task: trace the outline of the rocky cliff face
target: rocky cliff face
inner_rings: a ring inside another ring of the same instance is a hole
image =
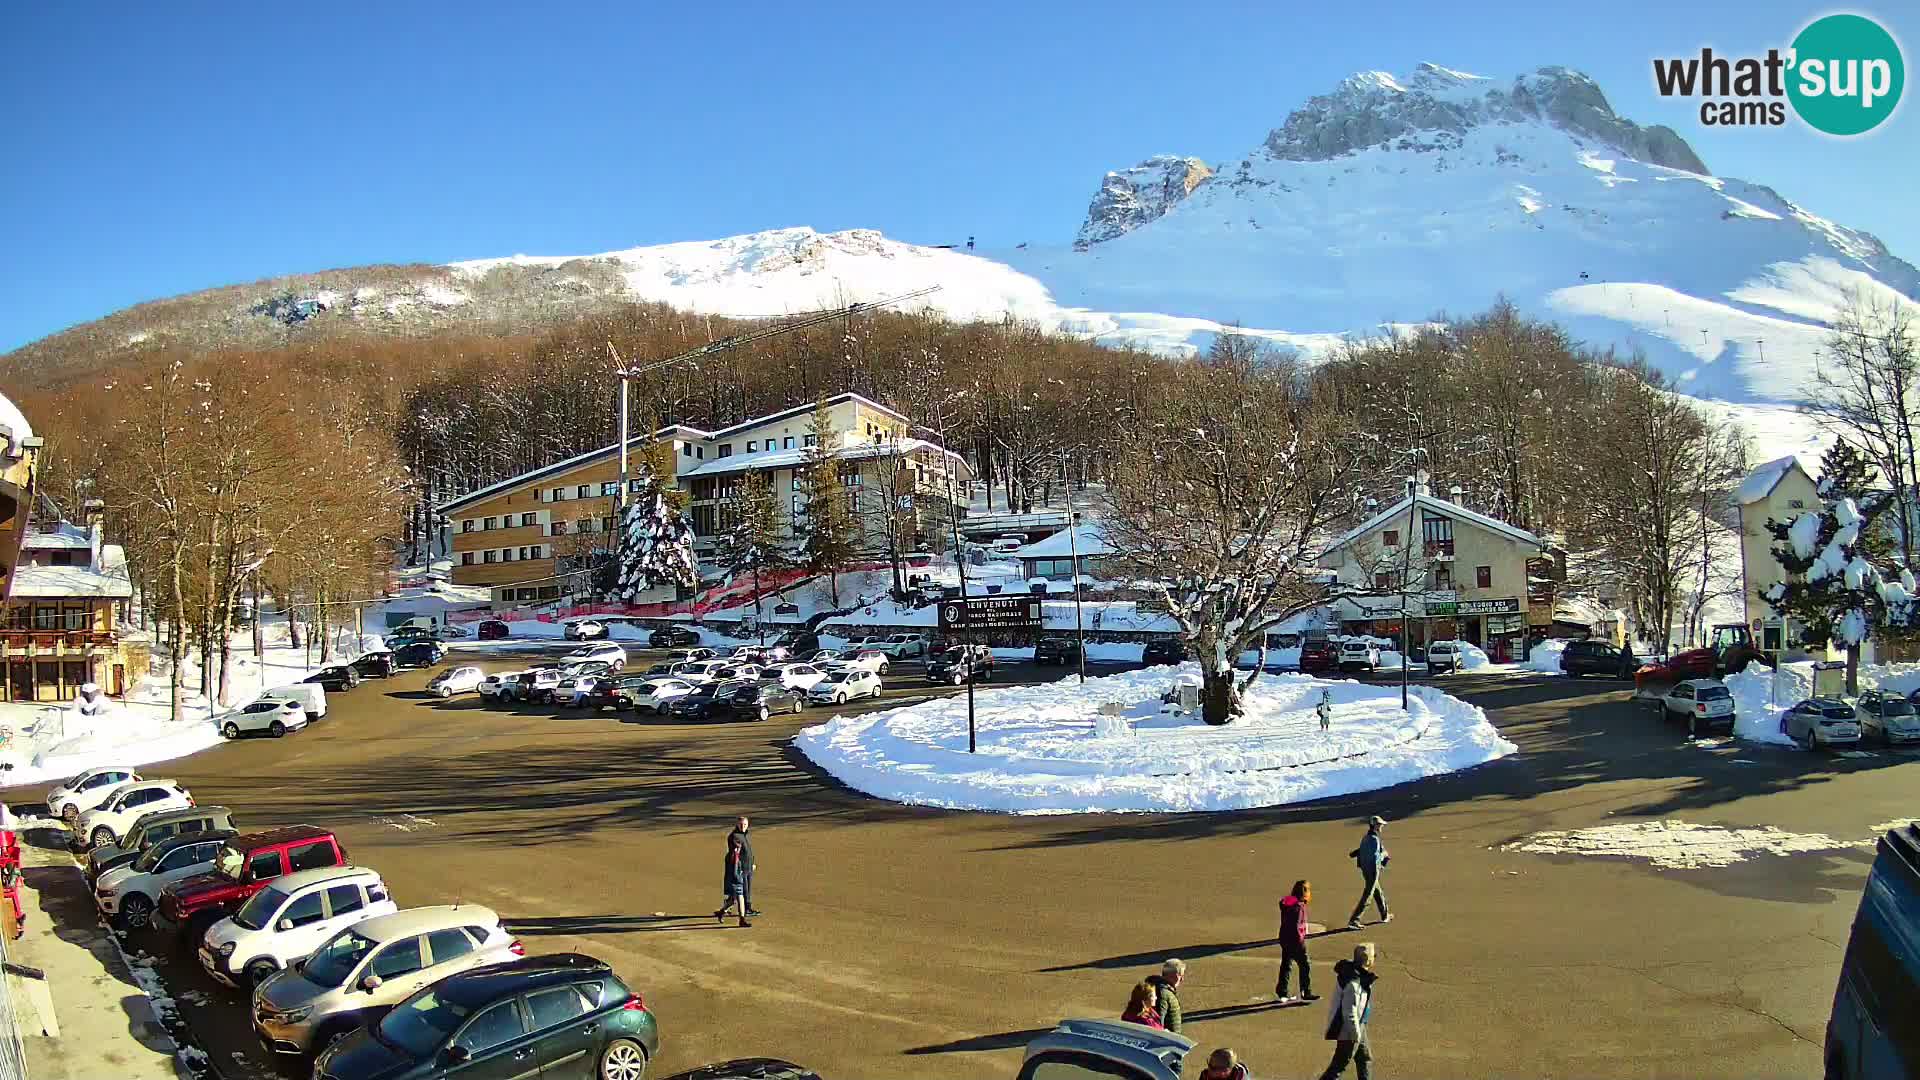
[[[1457,146],[1459,134],[1474,126],[1512,122],[1542,122],[1603,143],[1637,160],[1706,175],[1709,169],[1679,135],[1665,126],[1641,127],[1615,114],[1598,85],[1586,75],[1563,67],[1544,67],[1506,83],[1425,63],[1410,76],[1397,77],[1384,72],[1365,72],[1350,77],[1331,93],[1312,98],[1269,135],[1264,146],[1276,159],[1305,161],[1326,160],[1364,148],[1392,144],[1396,149],[1423,150]]]
[[[1126,170],[1107,173],[1089,208],[1088,214],[1076,237],[1075,247],[1083,251],[1092,244],[1114,238],[1163,216],[1213,174],[1212,170],[1198,158],[1169,155],[1158,155]]]

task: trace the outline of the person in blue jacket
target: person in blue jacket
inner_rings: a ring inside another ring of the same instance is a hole
[[[1372,900],[1377,906],[1382,922],[1391,922],[1392,918],[1380,879],[1390,859],[1380,834],[1386,821],[1376,814],[1370,818],[1368,831],[1358,847],[1351,854],[1363,876],[1363,891],[1348,923],[1349,930],[1361,928],[1360,920],[1368,902]]]

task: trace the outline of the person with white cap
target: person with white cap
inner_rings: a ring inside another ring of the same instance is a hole
[[[1375,815],[1369,818],[1368,831],[1358,847],[1351,854],[1363,876],[1363,891],[1348,923],[1348,929],[1360,929],[1361,917],[1370,899],[1376,904],[1383,922],[1391,922],[1392,918],[1380,879],[1389,858],[1380,834],[1386,822],[1381,816]]]
[[[1372,999],[1371,988],[1377,977],[1375,969],[1375,945],[1366,943],[1355,947],[1352,960],[1341,960],[1334,967],[1340,989],[1331,1002],[1325,1038],[1337,1043],[1331,1060],[1320,1080],[1336,1080],[1352,1063],[1360,1080],[1370,1080],[1371,1062],[1368,1029]]]

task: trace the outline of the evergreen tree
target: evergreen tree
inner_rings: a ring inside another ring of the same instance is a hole
[[[1771,552],[1789,576],[1769,589],[1766,598],[1777,614],[1803,624],[1807,643],[1844,646],[1847,656],[1846,693],[1858,693],[1858,664],[1862,644],[1878,630],[1904,628],[1912,624],[1914,579],[1910,568],[1892,569],[1890,536],[1876,523],[1893,504],[1888,492],[1873,486],[1874,468],[1864,455],[1845,441],[1839,441],[1823,456],[1817,490],[1823,505],[1786,522],[1770,518],[1765,526],[1775,540]]]
[[[743,475],[734,496],[722,507],[727,526],[717,539],[716,562],[734,578],[747,573],[764,572],[787,568],[792,561],[785,537],[783,516],[768,473],[756,472]]]
[[[631,603],[644,593],[667,584],[691,588],[698,583],[698,571],[693,549],[693,532],[689,522],[658,482],[656,474],[649,469],[641,472],[642,489],[629,495],[620,526],[618,561],[620,572],[616,593],[619,599]]]
[[[811,422],[809,443],[800,473],[808,494],[804,517],[797,524],[801,540],[800,553],[802,565],[811,573],[829,575],[830,595],[835,607],[839,604],[837,575],[852,562],[857,550],[859,530],[847,492],[840,479],[840,463],[831,444],[833,431],[827,411],[817,407]]]

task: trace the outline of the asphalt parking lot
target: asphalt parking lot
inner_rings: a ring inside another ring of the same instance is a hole
[[[464,900],[495,907],[532,952],[577,949],[606,959],[645,993],[664,1034],[658,1074],[735,1056],[776,1055],[810,1064],[828,1078],[1011,1077],[1024,1042],[1065,1015],[1117,1016],[1129,985],[1170,955],[1189,960],[1188,1032],[1206,1045],[1234,1045],[1261,1075],[1310,1075],[1326,1063],[1318,1012],[1273,1007],[1275,901],[1297,877],[1315,881],[1315,923],[1341,924],[1357,886],[1348,853],[1369,813],[1388,816],[1394,924],[1312,941],[1320,979],[1354,940],[1377,941],[1383,963],[1373,1038],[1382,1074],[1413,1076],[1803,1076],[1813,1074],[1840,953],[1872,850],[1864,847],[1681,872],[1610,859],[1514,854],[1500,845],[1533,832],[1641,818],[1761,825],[1848,836],[1913,809],[1914,757],[1886,752],[1851,758],[1736,745],[1695,748],[1628,701],[1625,683],[1461,674],[1439,684],[1481,706],[1521,753],[1479,768],[1367,795],[1233,814],[1014,817],[883,804],[838,787],[790,748],[792,734],[832,712],[717,724],[427,697],[427,672],[410,672],[332,696],[332,716],[286,739],[245,739],[148,771],[187,782],[201,803],[229,805],[243,828],[305,821],[335,828],[357,862],[381,870],[403,906]],[[160,971],[223,1076],[302,1075],[258,1049],[240,996],[215,985],[161,934],[132,940],[163,959]],[[756,904],[768,913],[749,930],[715,924],[725,831],[739,812],[756,820]],[[502,667],[565,650],[559,643],[452,653],[446,662]],[[941,692],[901,665],[881,701],[831,711],[851,714]],[[1061,678],[1062,670],[1003,664],[995,685]]]

